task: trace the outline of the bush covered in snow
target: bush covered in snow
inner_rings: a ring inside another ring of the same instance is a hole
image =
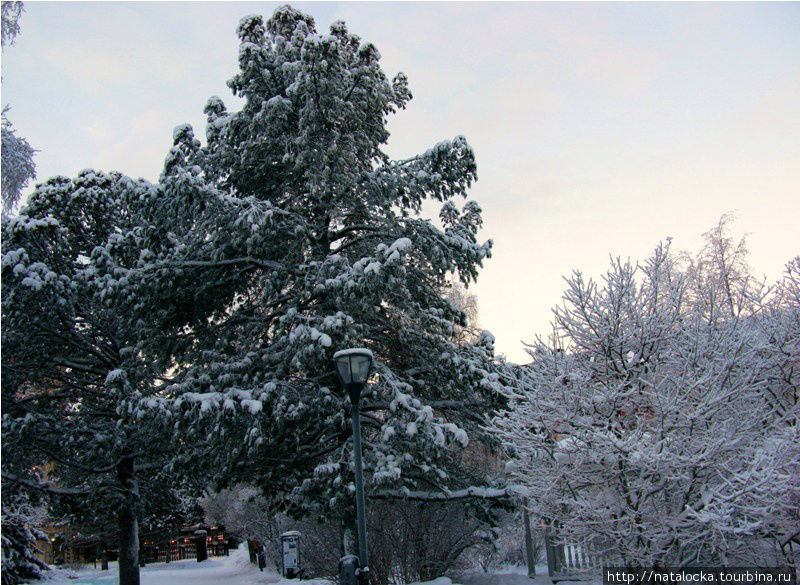
[[[496,563],[511,561],[512,535],[518,532],[513,526],[508,530],[493,531],[487,528],[494,521],[479,504],[458,502],[423,502],[388,500],[371,500],[368,506],[368,529],[371,581],[377,585],[396,584],[428,580],[452,570],[472,569],[478,557],[490,559]],[[342,524],[314,516],[298,520],[272,512],[267,501],[255,487],[240,485],[201,497],[200,504],[205,512],[207,522],[224,525],[228,533],[241,540],[250,539],[263,544],[269,563],[277,570],[281,569],[280,535],[288,529],[301,532],[301,552],[306,577],[334,577],[342,553]],[[500,546],[495,546],[494,541],[500,533],[507,535]]]

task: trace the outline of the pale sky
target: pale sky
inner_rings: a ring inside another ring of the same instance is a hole
[[[346,20],[349,30],[378,46],[387,76],[406,72],[414,97],[407,109],[390,119],[389,155],[402,158],[425,150],[442,139],[464,134],[476,152],[479,180],[470,195],[485,209],[483,237],[495,240],[494,252],[471,291],[479,297],[480,324],[496,335],[498,349],[514,361],[527,362],[522,343],[549,333],[552,307],[560,302],[564,276],[576,268],[595,278],[607,269],[609,255],[642,259],[660,240],[672,236],[675,248],[697,251],[707,230],[727,211],[736,212],[735,232],[748,235],[753,270],[772,279],[778,277],[785,262],[800,252],[800,3],[302,3],[293,5],[313,15],[321,33],[336,20]],[[91,167],[157,180],[176,124],[193,123],[197,136],[205,136],[203,107],[211,94],[221,96],[231,110],[240,107],[224,83],[237,71],[238,40],[234,31],[241,17],[255,12],[269,17],[278,3],[154,2],[27,2],[17,41],[2,54],[2,100],[17,131],[37,149],[38,180]]]

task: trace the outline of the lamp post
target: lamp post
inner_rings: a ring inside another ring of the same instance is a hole
[[[373,359],[372,351],[362,348],[352,348],[339,351],[334,354],[333,359],[337,375],[342,385],[348,392],[351,403],[351,414],[353,430],[353,445],[356,491],[357,532],[360,571],[359,576],[359,584],[368,585],[368,564],[366,532],[365,501],[363,479],[362,456],[359,413],[359,402],[361,393],[368,379]]]

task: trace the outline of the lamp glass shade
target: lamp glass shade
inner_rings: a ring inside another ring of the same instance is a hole
[[[351,349],[338,352],[334,355],[334,359],[336,370],[342,384],[346,386],[355,385],[362,385],[366,383],[368,378],[372,362],[372,353],[368,350]]]
[[[342,357],[335,360],[335,363],[337,370],[338,375],[342,383],[345,385],[349,384],[351,381],[351,372],[350,361],[349,357]]]
[[[367,355],[352,355],[350,358],[350,367],[352,378],[352,383],[361,384],[366,383],[368,377],[372,359]]]

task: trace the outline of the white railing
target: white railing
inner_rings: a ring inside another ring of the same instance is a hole
[[[579,580],[587,574],[599,570],[602,564],[599,555],[593,554],[592,548],[588,542],[573,542],[561,540],[557,536],[557,531],[552,527],[548,527],[545,531],[545,544],[549,575],[554,583],[563,580]]]

